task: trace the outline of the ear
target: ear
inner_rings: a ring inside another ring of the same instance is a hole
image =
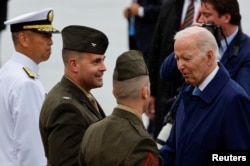
[[[148,86],[144,86],[141,91],[141,94],[143,99],[147,99],[149,96],[149,91]]]
[[[215,55],[213,51],[211,50],[210,49],[207,53],[206,58],[207,56],[207,60],[209,65],[213,63],[214,63]]]
[[[221,16],[223,23],[229,23],[231,19],[231,15],[228,13],[226,13]]]
[[[24,32],[19,32],[18,34],[18,38],[19,42],[23,47],[27,47],[29,45],[28,40],[28,34]]]
[[[69,61],[69,63],[68,63],[71,70],[75,73],[79,72],[78,71],[78,64],[76,63],[78,63],[76,59],[74,58],[70,58]]]
[[[113,88],[112,93],[116,99],[117,95],[117,94],[114,90]]]

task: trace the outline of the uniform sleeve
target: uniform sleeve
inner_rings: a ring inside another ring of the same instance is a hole
[[[14,134],[13,132],[15,143],[14,141],[15,152],[17,159],[18,165],[32,166],[36,165],[37,166],[43,166],[46,164],[46,160],[42,143],[39,131],[39,116],[42,103],[44,99],[45,93],[43,88],[33,80],[29,80],[21,83],[17,88],[12,91],[10,99],[10,103],[13,103],[13,109],[12,116],[14,120]]]
[[[135,166],[159,166],[160,164],[160,162],[157,148],[155,142],[151,139],[147,138],[143,138],[138,142],[136,143],[134,147],[131,147],[131,151],[128,156],[126,160],[124,165]]]
[[[78,156],[80,148],[80,144],[83,136],[88,126],[86,121],[83,117],[78,109],[71,103],[65,103],[60,105],[55,109],[54,109],[52,114],[48,121],[49,125],[48,147],[48,151],[50,158],[49,160],[53,166],[68,166],[77,165],[78,161]]]

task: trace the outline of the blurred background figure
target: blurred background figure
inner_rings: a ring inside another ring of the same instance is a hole
[[[8,0],[1,0],[0,3],[0,68],[2,64],[1,57],[2,56],[1,53],[2,55],[1,49],[2,51],[1,47],[2,49],[1,45],[2,47],[1,42],[2,42],[1,35],[2,32],[6,27],[4,23],[5,20],[6,22],[7,16],[7,8],[8,8],[7,4]]]
[[[0,34],[1,32],[1,31],[5,29],[6,27],[4,23],[5,20],[6,22],[7,16],[7,4],[8,0],[1,0],[0,3]]]
[[[151,45],[152,38],[154,30],[160,10],[162,4],[162,0],[132,0],[131,6],[127,7],[124,11],[124,15],[128,20],[128,29],[129,45],[129,49],[136,49],[142,51],[144,58],[144,59],[147,64],[148,59],[148,55]]]
[[[213,0],[201,0],[201,15],[198,21],[204,26],[202,27],[210,28],[216,39],[218,43],[220,55],[219,60],[223,64],[230,74],[231,78],[241,85],[245,89],[250,97],[250,80],[248,76],[250,75],[250,67],[249,63],[250,59],[250,37],[242,30],[241,23],[241,13],[239,5],[238,0],[219,0],[221,1]]]
[[[177,82],[165,81],[160,78],[160,67],[163,61],[169,54],[173,52],[174,35],[178,31],[184,28],[189,26],[197,20],[200,6],[200,0],[165,0],[161,9],[155,29],[155,32],[153,36],[152,47],[150,51],[148,65],[150,74],[151,90],[151,111],[147,112],[147,115],[151,118],[149,127],[149,131],[153,134],[154,138],[156,138],[162,127],[164,117],[169,109],[175,97],[178,92],[178,88],[181,86],[182,82]]]

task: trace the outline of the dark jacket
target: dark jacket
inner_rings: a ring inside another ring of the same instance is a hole
[[[105,117],[105,114],[101,107],[98,105],[100,113],[96,110],[92,104],[83,91],[68,79],[64,76],[61,81],[56,85],[53,88],[49,93],[45,100],[41,111],[39,124],[40,126],[40,131],[45,151],[46,156],[48,161],[48,166],[70,166],[77,165],[80,146],[81,141],[84,134],[89,125],[102,119]]]
[[[0,33],[2,29],[3,31],[6,27],[4,23],[5,20],[6,22],[7,16],[7,6],[8,0],[0,0]]]
[[[138,2],[144,9],[144,16],[142,17],[138,17],[140,16],[135,17],[135,41],[138,49],[142,51],[144,54],[148,54],[149,51],[151,47],[152,38],[154,30],[160,10],[162,4],[162,0],[137,0],[137,4]]]
[[[221,64],[217,74],[199,95],[200,96],[193,96],[192,93],[194,87],[190,86],[186,86],[181,94],[180,101],[177,109],[176,118],[169,138],[167,142],[160,151],[160,153],[164,161],[164,166],[170,166],[174,165],[179,166],[208,166],[210,161],[212,161],[212,152],[221,152],[227,150],[228,154],[237,155],[230,150],[250,150],[250,143],[249,139],[250,135],[250,99],[243,88],[231,79],[223,65]]]
[[[119,108],[115,108],[112,114],[103,120],[92,125],[87,130],[81,145],[80,159],[81,165],[86,166],[150,166],[158,166],[159,162],[159,156],[157,148],[155,143],[151,137],[147,132],[144,127],[142,121],[134,114],[130,112],[123,110]]]
[[[156,137],[162,126],[163,118],[167,111],[169,106],[170,106],[167,101],[169,99],[176,95],[176,90],[182,83],[176,83],[160,80],[160,67],[164,59],[173,51],[174,35],[179,29],[181,21],[182,11],[183,6],[184,2],[183,0],[165,0],[161,9],[155,29],[154,35],[153,37],[152,48],[149,55],[149,59],[148,64],[150,76],[151,88],[151,95],[156,98],[156,107],[155,128],[155,132],[154,136]]]

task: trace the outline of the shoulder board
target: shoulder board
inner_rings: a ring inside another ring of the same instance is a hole
[[[34,79],[37,78],[36,74],[35,74],[27,67],[23,67],[24,70],[29,77]]]

